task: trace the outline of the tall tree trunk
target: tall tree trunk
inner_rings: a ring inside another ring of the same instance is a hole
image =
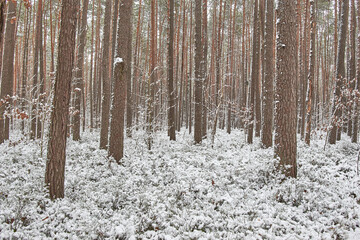
[[[5,15],[6,7],[6,1],[4,0],[0,0],[0,78],[1,80],[2,72],[2,59],[3,53],[4,37],[5,23],[6,17],[5,19],[6,13]]]
[[[336,71],[336,80],[334,96],[332,110],[333,115],[330,120],[331,122],[331,126],[328,140],[330,144],[335,144],[337,139],[337,134],[341,135],[341,127],[338,126],[340,123],[342,116],[342,106],[345,102],[341,93],[341,89],[343,85],[343,80],[345,77],[345,56],[346,42],[348,26],[349,4],[349,0],[343,0],[342,2],[341,23],[340,36],[338,44],[337,54]]]
[[[61,23],[59,39],[57,69],[55,81],[55,86],[53,104],[53,110],[51,116],[51,121],[49,135],[48,150],[46,166],[45,181],[49,188],[50,199],[64,198],[64,181],[65,169],[67,133],[69,113],[70,95],[72,75],[72,72],[74,64],[74,54],[76,42],[76,32],[77,14],[79,6],[79,0],[62,0]]]
[[[357,26],[356,25],[356,12],[355,1],[351,0],[351,7],[350,38],[350,51],[349,72],[349,86],[351,90],[351,94],[353,89],[355,89],[356,81],[356,30]],[[348,117],[347,130],[348,130],[347,134],[351,137],[352,134],[353,104],[349,104],[348,109]]]
[[[264,81],[263,102],[262,109],[263,113],[262,122],[262,129],[261,141],[264,147],[267,148],[272,146],[273,113],[274,95],[274,55],[273,48],[274,38],[273,40],[274,30],[273,26],[274,22],[274,0],[267,0],[266,12],[265,33],[265,40],[264,55],[265,59],[264,64],[264,74],[265,72]]]
[[[280,167],[286,177],[297,177],[297,169],[296,156],[297,152],[296,139],[296,85],[294,77],[296,73],[296,64],[294,56],[296,56],[296,1],[280,0],[278,1],[277,16],[277,50],[276,73],[275,102],[275,145],[274,150],[275,156],[280,159]]]
[[[91,42],[90,65],[90,70],[89,87],[89,91],[90,97],[89,101],[90,113],[90,130],[91,132],[94,127],[94,122],[93,124],[94,116],[94,93],[93,88],[94,90],[93,82],[94,76],[94,60],[94,30],[95,14],[95,10],[94,3],[93,1],[92,8],[92,16],[91,27],[92,25],[91,32]]]
[[[355,100],[353,112],[354,110],[354,112],[352,132],[352,136],[351,139],[353,143],[357,143],[358,141],[359,117],[359,105]],[[356,89],[359,93],[360,91],[360,44],[360,34],[358,34],[357,37],[357,49],[358,47],[357,57],[356,62],[357,60],[356,79]],[[360,0],[357,0],[357,24],[360,28]]]
[[[112,77],[114,66],[115,53],[117,37],[116,31],[117,33],[117,27],[119,11],[119,0],[115,0],[114,2],[113,11],[112,27],[112,31],[111,50],[111,68],[110,75],[112,79]],[[140,1],[140,7],[141,5],[141,0]],[[111,86],[110,87],[111,89]],[[112,90],[111,91],[112,93]]]
[[[200,143],[202,140],[202,88],[203,76],[201,66],[203,48],[202,47],[202,41],[201,37],[202,35],[202,4],[201,0],[196,0],[195,3],[195,112],[194,135],[194,139],[195,143]]]
[[[21,101],[21,112],[23,113],[25,112],[26,104],[26,98],[28,74],[29,45],[30,25],[31,23],[30,18],[31,12],[28,8],[26,11],[26,17],[24,38],[23,57],[22,69],[23,69],[22,73],[21,90],[21,95],[20,93]],[[25,127],[25,123],[24,121],[25,115],[23,115],[21,123],[21,130],[24,134]]]
[[[251,76],[250,105],[249,103],[250,111],[250,122],[248,126],[248,136],[247,141],[249,144],[253,143],[253,131],[255,122],[255,98],[257,93],[259,81],[259,70],[260,56],[259,58],[260,50],[260,39],[259,16],[259,0],[255,0],[254,12],[253,39],[253,52]],[[259,121],[259,116],[256,116],[256,123],[258,119]]]
[[[310,22],[311,28],[310,41],[310,51],[309,72],[308,79],[307,96],[306,100],[307,104],[306,120],[306,124],[305,143],[310,146],[311,124],[312,112],[313,112],[312,108],[314,104],[313,103],[314,96],[313,95],[314,90],[315,68],[315,60],[316,54],[315,47],[316,41],[315,43],[316,25],[316,11],[315,7],[314,0],[310,0]]]
[[[206,93],[208,88],[208,83],[209,79],[207,71],[207,67],[208,47],[207,24],[208,24],[207,20],[208,16],[207,5],[207,0],[203,0],[202,24],[202,39],[203,53],[202,58],[203,56],[202,63],[202,76],[204,80],[203,86],[202,109],[202,138],[206,137],[207,133],[207,97]]]
[[[87,26],[87,16],[88,4],[89,0],[83,0],[81,23],[78,34],[79,41],[76,66],[75,73],[74,86],[75,90],[74,93],[75,101],[74,99],[75,105],[75,113],[73,121],[74,121],[73,132],[73,140],[77,141],[80,140],[80,113],[81,109],[80,109],[82,97],[84,94],[84,78],[83,80],[84,72],[83,68],[84,62],[84,53],[86,42]],[[85,106],[82,107],[85,108]]]
[[[306,0],[305,5],[305,20],[303,32],[303,37],[302,46],[303,44],[302,51],[302,58],[301,56],[302,62],[302,68],[300,79],[301,77],[302,87],[302,94],[301,99],[302,97],[301,104],[301,137],[303,140],[305,133],[306,112],[306,100],[307,84],[308,64],[307,55],[308,57],[308,44],[307,46],[308,38],[308,23],[309,13],[308,15],[309,9],[309,0]]]
[[[150,76],[148,86],[148,91],[147,118],[147,133],[148,137],[147,141],[148,149],[151,150],[153,139],[153,135],[152,137],[153,132],[154,116],[154,103],[155,93],[156,73],[155,75],[156,67],[156,24],[155,20],[156,16],[156,11],[155,2],[151,0],[151,18],[150,23],[151,27],[150,42],[150,63],[149,74]]]
[[[40,139],[41,137],[42,139],[42,130],[44,122],[43,123],[44,118],[42,106],[44,106],[45,96],[43,95],[45,91],[45,76],[46,64],[43,60],[47,58],[45,57],[44,59],[44,49],[46,49],[43,45],[43,27],[44,29],[43,22],[43,4],[42,6],[40,20],[39,27],[40,25],[39,36],[39,78],[38,99],[38,107],[37,107],[39,112],[36,124],[36,138]]]
[[[2,66],[1,85],[1,92],[0,97],[4,102],[0,107],[0,143],[2,143],[9,138],[9,118],[6,116],[4,116],[5,109],[11,102],[11,97],[13,93],[14,67],[15,48],[16,38],[16,7],[17,3],[13,1],[9,1],[6,24],[6,29],[4,43],[3,62]]]
[[[111,97],[110,76],[109,70],[110,58],[110,41],[111,7],[111,0],[106,1],[105,11],[104,26],[103,30],[102,59],[102,86],[103,90],[102,103],[101,128],[100,137],[100,149],[108,149],[109,122],[110,106]]]
[[[169,0],[169,26],[168,49],[168,94],[169,98],[168,115],[168,134],[170,138],[170,140],[176,140],[175,129],[175,94],[173,85],[174,83],[174,28],[174,0]]]
[[[128,50],[126,62],[127,61],[125,73],[126,71],[127,85],[127,92],[126,111],[126,135],[129,137],[133,136],[132,135],[132,125],[133,105],[132,100],[133,102],[132,87],[132,81],[131,83],[132,77],[132,63],[131,65],[132,57],[132,25],[130,24],[129,26],[130,30],[129,28],[130,33],[128,37],[128,43],[127,50]]]
[[[42,15],[42,0],[38,0],[38,5],[36,17],[36,27],[35,40],[34,53],[33,51],[34,57],[34,64],[32,80],[33,78],[32,94],[31,92],[32,98],[31,123],[31,127],[30,138],[33,139],[36,137],[37,129],[38,114],[39,88],[38,83],[39,83],[38,79],[39,71],[39,63],[40,47],[41,43]]]
[[[124,119],[126,104],[126,85],[128,76],[127,72],[131,67],[131,62],[124,62],[129,60],[128,52],[128,48],[131,32],[131,21],[133,0],[120,0],[119,17],[117,37],[117,48],[113,80],[113,97],[111,111],[110,139],[109,148],[109,156],[113,157],[119,164],[123,157],[124,147]]]

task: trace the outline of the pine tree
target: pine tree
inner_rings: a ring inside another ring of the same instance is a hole
[[[51,115],[51,119],[46,167],[45,182],[48,186],[51,199],[64,198],[64,184],[65,170],[66,150],[67,134],[69,115],[70,93],[72,76],[72,72],[74,65],[74,55],[76,40],[76,32],[77,14],[79,6],[79,0],[62,0],[61,21],[59,40],[57,67],[55,82],[55,86],[53,104],[53,109]]]
[[[120,5],[117,38],[117,50],[113,78],[113,96],[111,110],[110,140],[109,145],[109,156],[114,158],[119,163],[123,157],[124,141],[124,119],[126,104],[126,85],[127,81],[126,77],[128,77],[127,72],[130,68],[131,64],[130,62],[126,62],[129,58],[128,45],[130,40],[131,30],[131,21],[133,0],[121,0]]]
[[[295,177],[297,176],[297,171],[296,154],[297,154],[296,139],[296,85],[295,81],[296,67],[294,56],[296,56],[296,1],[280,0],[278,1],[277,18],[277,48],[276,71],[275,104],[275,146],[274,148],[275,156],[280,159],[280,166],[279,166],[286,176]]]
[[[2,64],[1,83],[1,91],[0,98],[5,102],[0,105],[0,143],[2,143],[9,138],[9,119],[6,115],[4,117],[5,109],[11,102],[11,97],[13,93],[14,67],[14,63],[16,31],[16,9],[17,3],[14,1],[9,1],[8,4],[9,4],[7,13],[6,28],[4,43],[4,48]]]
[[[264,74],[265,72],[264,81],[264,86],[262,112],[263,110],[262,125],[262,130],[261,141],[263,145],[267,148],[272,146],[273,122],[273,115],[274,93],[274,57],[273,46],[274,38],[273,40],[274,31],[273,27],[274,21],[274,0],[267,0],[266,12],[265,33],[265,45],[264,54],[265,58],[264,65]]]
[[[202,140],[202,83],[203,79],[202,71],[201,67],[202,55],[203,50],[201,41],[202,41],[201,37],[202,33],[201,29],[202,25],[202,7],[201,9],[202,4],[201,0],[196,0],[195,3],[195,116],[194,133],[194,137],[195,143],[200,143]]]
[[[103,33],[102,64],[102,86],[103,90],[102,105],[101,125],[100,140],[100,149],[107,149],[108,141],[110,109],[111,93],[109,68],[110,58],[109,59],[110,53],[110,35],[111,13],[111,0],[106,0],[105,9],[105,13]],[[113,40],[114,42],[114,37]]]
[[[170,140],[176,140],[175,129],[175,94],[173,84],[174,86],[174,0],[169,0],[169,26],[168,49],[168,95],[169,99],[168,114],[168,134],[170,138]]]
[[[331,119],[331,127],[328,140],[330,144],[335,144],[339,136],[341,136],[341,128],[342,127],[338,126],[342,116],[342,107],[344,100],[341,93],[341,89],[343,85],[343,81],[345,77],[345,54],[346,42],[348,26],[349,4],[349,0],[343,0],[342,2],[341,23],[340,36],[338,42],[337,56],[336,67],[336,83],[333,101],[332,112],[333,115]]]

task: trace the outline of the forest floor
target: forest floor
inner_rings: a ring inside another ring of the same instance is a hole
[[[125,156],[120,166],[107,158],[107,152],[99,149],[98,132],[85,132],[80,142],[68,141],[65,183],[65,198],[53,202],[48,199],[44,186],[45,162],[46,150],[41,157],[41,143],[37,141],[13,141],[0,145],[0,239],[270,239],[360,239],[360,178],[357,174],[357,157],[359,145],[351,143],[347,137],[334,146],[328,145],[326,151],[323,150],[324,140],[313,140],[310,147],[298,140],[298,178],[285,180],[275,169],[276,162],[273,158],[273,149],[262,149],[257,138],[253,145],[246,144],[243,131],[234,131],[229,135],[220,130],[216,136],[214,146],[207,139],[200,145],[193,145],[192,136],[186,133],[184,129],[177,137],[177,142],[170,142],[164,131],[156,134],[152,151],[147,150],[143,132],[136,132],[132,139],[126,139]]]

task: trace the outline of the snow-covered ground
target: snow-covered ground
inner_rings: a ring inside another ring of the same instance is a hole
[[[360,239],[360,177],[356,174],[358,145],[352,143],[346,138],[334,146],[329,146],[323,151],[324,140],[313,141],[310,149],[302,141],[298,141],[298,178],[285,180],[277,172],[274,166],[273,149],[262,149],[258,141],[251,145],[245,144],[243,131],[234,131],[230,136],[220,130],[215,140],[214,146],[206,139],[202,145],[194,145],[191,137],[183,130],[177,137],[177,142],[170,142],[164,131],[156,134],[152,152],[146,149],[145,136],[142,132],[135,133],[133,139],[126,139],[125,157],[121,166],[107,159],[107,153],[98,147],[98,132],[85,134],[80,142],[68,141],[66,169],[65,198],[54,202],[48,200],[44,187],[45,157],[41,157],[40,142],[26,141],[15,144],[4,143],[0,147],[0,239]]]

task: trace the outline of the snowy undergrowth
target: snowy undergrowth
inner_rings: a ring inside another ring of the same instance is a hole
[[[86,133],[80,142],[68,141],[66,169],[65,198],[54,202],[48,200],[44,185],[45,160],[40,155],[39,142],[21,142],[17,144],[0,144],[0,239],[225,239],[348,239],[360,233],[360,179],[356,174],[356,160],[359,147],[346,139],[334,146],[327,146],[327,150],[323,151],[323,140],[313,141],[310,148],[300,141],[298,143],[298,178],[284,180],[274,167],[276,163],[273,159],[273,149],[262,149],[258,141],[251,145],[245,144],[244,133],[236,130],[230,136],[220,130],[213,147],[207,139],[200,145],[194,145],[191,136],[184,131],[177,135],[177,142],[170,142],[164,131],[156,135],[152,152],[146,149],[145,137],[142,132],[135,133],[134,138],[126,140],[125,158],[120,166],[108,159],[106,152],[98,148],[98,133]]]

